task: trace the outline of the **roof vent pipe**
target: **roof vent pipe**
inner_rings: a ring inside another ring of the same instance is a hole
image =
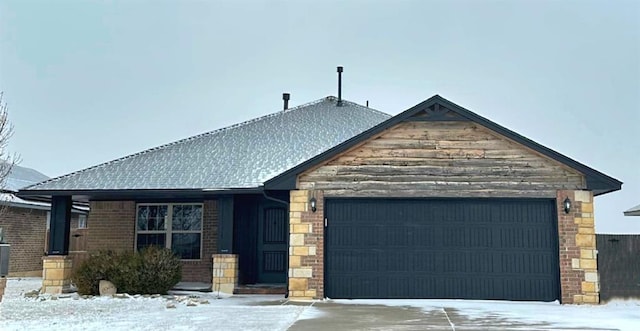
[[[282,97],[284,102],[283,109],[283,110],[287,110],[288,109],[288,105],[290,98],[290,94],[288,93],[283,93]]]
[[[342,106],[342,95],[341,97],[342,91],[342,76],[343,68],[342,66],[338,66],[337,68],[338,76],[338,95],[337,106]]]

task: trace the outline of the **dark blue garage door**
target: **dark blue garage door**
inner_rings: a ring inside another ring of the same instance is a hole
[[[553,200],[476,199],[408,200],[404,199],[326,199],[327,227],[325,231],[325,295],[330,298],[443,298],[553,301],[559,298],[559,274],[557,234],[555,216],[555,206]]]

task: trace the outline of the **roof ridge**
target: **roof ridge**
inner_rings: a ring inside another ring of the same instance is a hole
[[[392,115],[376,109],[375,108],[371,108],[367,106],[364,106],[354,102],[346,100],[343,99],[342,101],[344,102],[363,109],[370,111],[374,113],[383,115],[387,116],[392,117]]]
[[[332,96],[326,97],[293,107],[283,111],[279,111],[251,119],[225,127],[202,133],[150,148],[92,166],[63,175],[51,178],[25,187],[23,189],[28,190],[44,184],[54,182],[96,169],[118,163],[135,157],[167,148],[173,146],[181,144],[222,132],[241,127],[273,117],[282,114],[298,110],[327,101],[337,100],[338,99]],[[349,101],[342,100],[362,108],[370,109],[373,111],[388,115],[382,112],[369,108],[360,105]]]

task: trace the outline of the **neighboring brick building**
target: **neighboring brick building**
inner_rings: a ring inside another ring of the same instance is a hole
[[[46,227],[47,211],[36,209],[12,207],[7,207],[0,213],[0,226],[4,231],[4,242],[11,244],[9,271],[9,276],[42,276],[42,260],[45,250]]]
[[[46,202],[24,200],[13,195],[19,188],[48,179],[48,177],[32,169],[14,165],[6,181],[5,188],[0,195],[0,226],[3,230],[4,236],[4,242],[10,244],[9,276],[42,276],[42,259],[46,251],[48,223],[50,204]],[[74,209],[72,220],[72,230],[74,234],[80,222],[82,222],[81,226],[86,226],[86,211]],[[74,241],[83,240],[76,237]],[[79,221],[81,217],[84,221]]]
[[[57,215],[53,224],[67,224],[66,213],[73,198],[91,201],[87,250],[110,249],[132,250],[154,245],[170,248],[184,259],[183,280],[211,282],[213,288],[229,292],[241,284],[286,284],[290,300],[333,298],[433,298],[560,301],[564,303],[599,303],[599,284],[594,227],[593,197],[621,189],[621,182],[541,145],[437,95],[393,117],[364,106],[331,97],[291,109],[280,112],[141,152],[38,184],[20,192],[21,196],[51,196]],[[60,240],[55,248],[58,260],[65,261],[66,243]]]

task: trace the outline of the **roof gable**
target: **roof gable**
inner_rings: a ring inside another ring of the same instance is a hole
[[[501,136],[472,121],[418,121],[413,120],[400,123],[392,127],[322,164],[299,174],[296,188],[324,190],[326,196],[348,196],[387,197],[391,191],[394,197],[523,197],[554,198],[558,189],[580,190],[585,188],[584,176],[577,171]]]
[[[593,190],[596,195],[621,189],[621,182],[585,165],[535,142],[464,108],[457,105],[439,96],[435,95],[421,103],[397,115],[354,137],[266,182],[264,186],[268,189],[295,189],[297,176],[306,170],[323,163],[357,145],[404,121],[445,121],[468,120],[479,124],[500,135],[537,152],[545,156],[569,167],[585,175],[588,190]]]
[[[198,135],[137,153],[31,186],[22,191],[21,195],[38,194],[62,194],[69,192],[119,190],[216,190],[258,188],[265,181],[389,118],[388,114],[347,101],[338,107],[336,98],[328,97],[310,103],[268,115],[228,127]]]
[[[640,205],[638,205],[636,206],[631,208],[625,211],[624,210],[624,215],[627,216],[640,216]]]

